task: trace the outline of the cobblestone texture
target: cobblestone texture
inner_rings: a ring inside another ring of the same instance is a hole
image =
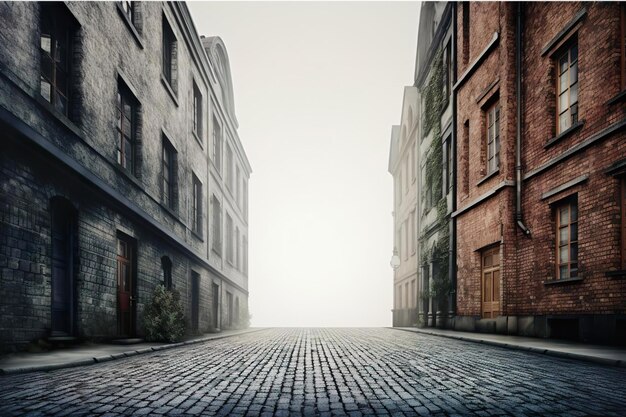
[[[387,329],[272,329],[190,347],[160,352],[92,366],[41,373],[0,377],[0,415],[165,415],[280,416],[294,415],[405,416],[418,415],[619,416],[625,414],[626,370],[549,357],[477,344]]]

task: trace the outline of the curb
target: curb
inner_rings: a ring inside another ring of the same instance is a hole
[[[524,351],[556,357],[594,363],[608,366],[612,366],[626,368],[626,361],[617,360],[570,352],[565,352],[548,348],[540,348],[528,346],[524,346],[505,342],[496,341],[481,339],[470,338],[458,335],[448,334],[443,334],[420,329],[416,328],[414,329],[386,327],[390,329],[423,334],[454,339],[469,342],[482,344],[504,348]]]
[[[97,364],[153,352],[172,349],[206,342],[216,340],[257,332],[269,329],[270,328],[257,328],[246,330],[235,333],[223,334],[216,333],[216,334],[199,339],[145,348],[96,357],[57,364],[33,366],[31,367],[0,369],[0,375],[10,375],[34,372],[46,372],[61,369]]]

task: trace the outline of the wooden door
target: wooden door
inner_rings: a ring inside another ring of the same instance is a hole
[[[482,318],[496,318],[500,313],[500,290],[501,286],[500,271],[500,256],[498,247],[483,252],[482,259]]]
[[[216,329],[220,328],[219,323],[219,286],[216,284],[212,284],[212,311],[213,327]]]
[[[134,317],[134,305],[135,300],[133,296],[134,273],[133,268],[133,246],[129,240],[119,237],[118,242],[117,268],[118,304],[118,331],[120,336],[127,337],[131,337],[133,334],[134,325],[133,321]]]
[[[199,328],[199,287],[200,277],[197,273],[192,271],[191,278],[191,325],[193,333],[197,333]]]
[[[51,315],[51,336],[67,336],[73,334],[74,304],[73,266],[74,238],[73,234],[74,220],[73,210],[67,201],[54,199],[51,204],[52,219],[51,226]]]

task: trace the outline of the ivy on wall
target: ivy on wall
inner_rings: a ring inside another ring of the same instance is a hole
[[[424,291],[424,297],[442,298],[452,290],[449,278],[449,257],[450,237],[447,225],[447,200],[442,192],[443,170],[443,148],[441,126],[441,114],[444,105],[447,101],[442,87],[443,79],[443,49],[439,48],[431,65],[431,76],[422,93],[424,97],[424,114],[423,119],[424,137],[432,133],[432,140],[427,152],[425,167],[425,183],[430,185],[432,196],[433,207],[425,207],[424,215],[432,208],[436,208],[437,218],[436,222],[440,229],[436,242],[429,248],[424,237],[420,238],[421,260],[422,267],[432,263],[436,265],[431,281],[430,289]],[[422,200],[424,200],[426,190],[422,189]]]

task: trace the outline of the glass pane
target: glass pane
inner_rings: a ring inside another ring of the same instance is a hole
[[[577,122],[578,120],[578,103],[574,103],[571,107],[571,111],[570,109],[571,115],[571,122],[572,124]]]
[[[559,77],[559,93],[560,93],[566,90],[568,86],[568,79],[567,74],[564,74]]]
[[[577,84],[573,84],[570,89],[570,103],[577,103],[578,99],[578,84],[576,83]]]
[[[53,71],[54,65],[49,57],[45,55],[41,55],[41,75],[45,77],[47,80],[52,81],[53,79]]]
[[[58,90],[55,90],[54,104],[56,109],[60,111],[63,114],[67,115],[68,108],[67,105],[67,98],[61,94],[60,95]]]
[[[565,245],[569,243],[569,237],[568,228],[566,227],[559,229],[559,244],[561,245]]]
[[[572,242],[577,241],[578,241],[578,225],[579,224],[575,223],[571,225],[570,230],[571,240]]]
[[[565,54],[560,60],[559,66],[560,72],[559,70],[559,74],[563,74],[566,70],[567,71],[569,65],[567,54]]]
[[[129,119],[125,117],[123,117],[123,130],[124,134],[128,136],[129,135],[131,134],[131,124]]]
[[[125,168],[132,169],[132,149],[131,142],[127,140],[124,141],[125,147],[125,153],[126,163],[124,164]]]
[[[579,64],[575,63],[570,67],[570,84],[575,84],[578,80],[578,65]]]
[[[563,92],[559,97],[559,110],[562,111],[567,108],[569,107],[568,98],[568,96],[567,92]]]
[[[566,263],[569,261],[568,254],[568,246],[564,246],[559,248],[559,264]]]
[[[565,225],[569,223],[569,206],[564,206],[559,209],[560,223],[560,225]]]
[[[51,86],[49,82],[43,77],[41,77],[40,82],[40,93],[44,99],[48,101],[49,103],[51,100]]]
[[[491,126],[493,123],[493,114],[490,110],[488,113],[488,126]]]
[[[561,266],[559,269],[559,278],[563,279],[564,278],[568,278],[568,268],[566,264],[565,266]]]
[[[570,277],[572,277],[573,278],[578,276],[578,271],[577,264],[572,264],[571,266],[570,273]]]
[[[570,125],[570,118],[569,111],[566,111],[559,115],[559,132],[562,132],[566,130]]]
[[[51,53],[51,38],[49,34],[46,34],[42,33],[40,39],[40,45],[41,49],[49,54]]]
[[[65,43],[61,42],[56,42],[56,47],[54,52],[55,56],[55,60],[56,60],[59,66],[65,70],[67,70],[67,48]],[[65,32],[63,35],[66,36]]]
[[[572,62],[577,61],[578,57],[578,47],[576,43],[575,45],[573,45],[570,51],[570,62]]]
[[[68,88],[68,79],[67,75],[63,70],[59,69],[57,69],[56,76],[56,85],[57,89],[67,96]]]
[[[129,102],[125,100],[124,103],[124,116],[130,120],[132,117],[132,108]]]
[[[570,258],[571,262],[576,262],[578,259],[578,244],[576,243],[572,243],[570,247]]]
[[[577,204],[571,204],[571,220],[572,222],[576,222],[578,219],[578,215]],[[575,240],[574,238],[573,240]]]

